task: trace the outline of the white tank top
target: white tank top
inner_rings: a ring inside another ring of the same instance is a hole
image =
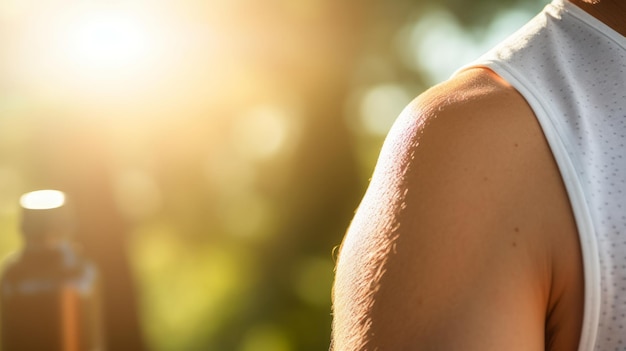
[[[577,224],[584,262],[585,290],[584,318],[579,351],[607,351],[626,350],[626,38],[579,8],[565,0],[555,0],[525,26],[502,43],[466,68],[480,66],[488,67],[507,81],[523,95],[532,108],[543,130],[558,165],[567,190]]]

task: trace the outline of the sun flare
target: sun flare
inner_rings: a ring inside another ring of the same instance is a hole
[[[119,4],[88,4],[84,3],[33,13],[32,20],[14,24],[16,37],[13,43],[11,64],[16,78],[28,85],[32,92],[57,101],[61,99],[78,101],[105,96],[125,96],[154,86],[153,82],[156,75],[166,73],[164,67],[168,65],[173,50],[168,46],[170,42],[164,35],[156,9]],[[176,33],[176,28],[168,27],[169,34]]]
[[[117,13],[96,13],[79,19],[69,25],[66,40],[66,51],[69,59],[81,67],[98,69],[107,68],[119,68],[139,64],[149,56],[150,36],[145,25],[140,19]]]

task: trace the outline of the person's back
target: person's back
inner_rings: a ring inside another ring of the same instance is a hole
[[[596,251],[594,238],[588,237],[602,220],[588,215],[586,205],[602,200],[589,198],[615,196],[619,201],[611,206],[626,206],[626,195],[591,194],[585,181],[617,182],[626,178],[615,164],[626,161],[617,160],[611,169],[596,171],[593,175],[607,173],[607,179],[586,179],[575,162],[588,159],[581,154],[619,147],[596,142],[578,142],[596,149],[562,149],[560,132],[573,126],[548,126],[552,118],[560,119],[561,110],[549,111],[549,118],[542,118],[542,107],[535,102],[565,95],[547,84],[526,89],[523,84],[534,67],[526,67],[517,72],[516,52],[551,53],[552,48],[519,49],[510,43],[498,50],[494,60],[466,70],[422,95],[405,110],[388,136],[369,188],[342,244],[334,289],[333,347],[335,351],[364,350],[574,350],[609,349],[626,350],[626,341],[615,337],[626,320],[626,306],[604,306],[605,317],[600,317],[600,299],[607,300],[607,292],[600,298],[599,257],[623,254],[619,259],[626,263],[626,249]],[[610,34],[617,39],[609,58],[617,69],[624,66],[626,50],[622,27],[626,21],[623,5],[604,0],[602,6],[579,4],[623,34]],[[613,110],[614,121],[626,121],[626,96],[612,96],[617,105],[599,108],[601,117]],[[623,71],[611,80],[623,84],[612,89],[589,87],[596,95],[625,93],[626,75]],[[566,80],[577,72],[568,70],[585,58],[561,57],[567,70],[560,75]],[[541,46],[547,39],[529,38],[517,38],[524,47]],[[550,39],[576,53],[577,48],[551,34]],[[618,233],[607,246],[626,244],[626,239],[616,243]],[[613,20],[597,15],[596,6],[601,13],[611,13]],[[619,270],[604,266],[605,275]],[[586,121],[590,123],[612,124],[601,120]],[[625,292],[608,289],[613,295]],[[619,272],[626,274],[626,264]],[[573,84],[577,88],[587,81]],[[606,316],[607,307],[614,312]]]

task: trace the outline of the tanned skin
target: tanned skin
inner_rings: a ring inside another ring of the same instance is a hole
[[[454,351],[571,351],[577,349],[582,325],[584,290],[581,252],[575,222],[561,177],[541,129],[530,107],[518,92],[488,69],[471,69],[421,95],[404,110],[388,136],[369,187],[343,242],[337,266],[334,293],[333,350],[338,351]]]
[[[344,240],[338,261],[333,296],[334,300],[333,351],[502,351],[577,351],[583,322],[584,282],[581,253],[576,225],[560,174],[535,116],[522,96],[492,71],[476,68],[462,73],[422,94],[404,110],[387,138],[369,187]],[[622,35],[626,35],[626,0],[570,0],[575,4]]]
[[[464,72],[424,93],[405,109],[387,138],[369,188],[344,239],[338,260],[334,290],[333,350],[338,351],[400,351],[404,350],[469,351],[570,351],[578,349],[583,319],[584,285],[581,250],[574,218],[560,174],[534,114],[522,96],[492,71],[476,68]],[[570,0],[575,4],[622,35],[626,35],[626,0]]]

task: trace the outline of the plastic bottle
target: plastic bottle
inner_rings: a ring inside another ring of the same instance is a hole
[[[73,218],[64,194],[55,190],[42,190],[25,194],[20,200],[22,211],[22,231],[24,242],[23,249],[6,259],[0,285],[1,304],[0,306],[2,351],[101,351],[105,349],[102,341],[99,281],[96,267],[81,255],[72,238]]]

